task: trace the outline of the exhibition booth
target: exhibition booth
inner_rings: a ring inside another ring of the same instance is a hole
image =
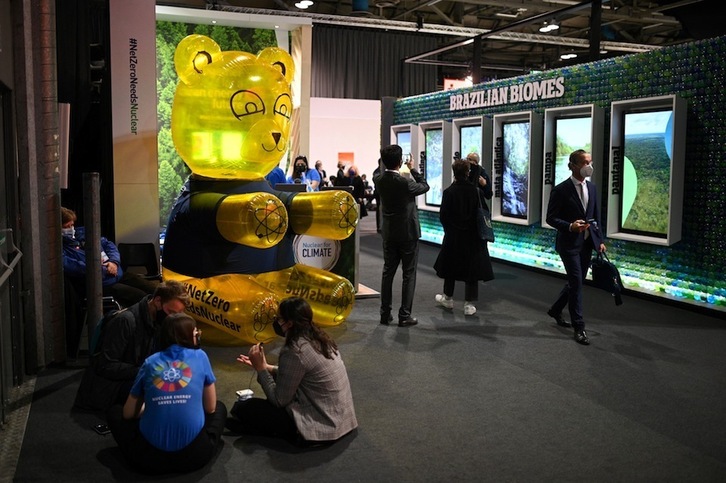
[[[708,310],[726,311],[726,283],[722,274],[726,226],[721,215],[726,208],[722,170],[726,140],[723,116],[723,87],[726,82],[725,38],[718,38],[480,84],[470,87],[396,100],[389,142],[406,145],[423,160],[431,192],[418,200],[424,240],[440,244],[444,233],[437,217],[443,188],[450,184],[452,157],[475,151],[482,154],[482,162],[491,175],[494,192],[491,209],[496,241],[488,249],[496,259],[564,274],[560,259],[554,250],[554,234],[544,218],[551,188],[568,177],[567,156],[576,149],[591,151],[595,170],[591,180],[598,187],[609,258],[618,265],[626,290],[686,303]]]

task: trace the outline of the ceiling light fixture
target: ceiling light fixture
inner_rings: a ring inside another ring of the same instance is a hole
[[[573,53],[564,53],[566,54],[561,54],[560,59],[563,60],[567,60],[572,59],[577,57],[577,54]]]
[[[518,18],[519,16],[519,12],[515,13],[496,12],[495,15],[496,16],[506,18]]]
[[[310,0],[302,0],[294,4],[299,9],[306,9],[311,6],[312,6],[314,2]]]
[[[540,27],[539,31],[543,33],[547,33],[552,32],[559,29],[560,28],[558,24],[554,21],[550,23],[546,22],[545,21],[542,27]]]

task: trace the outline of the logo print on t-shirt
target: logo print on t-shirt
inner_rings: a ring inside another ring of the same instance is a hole
[[[154,367],[154,373],[153,384],[159,389],[166,392],[174,392],[187,386],[192,376],[192,372],[190,367],[185,362],[177,360],[167,364],[159,364]]]

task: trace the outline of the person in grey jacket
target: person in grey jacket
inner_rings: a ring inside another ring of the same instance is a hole
[[[265,393],[266,399],[254,397],[236,402],[231,411],[233,418],[228,418],[226,426],[232,433],[280,437],[301,445],[333,443],[358,427],[348,375],[336,343],[313,322],[313,312],[308,302],[304,298],[290,297],[281,302],[278,315],[273,323],[274,332],[286,339],[277,366],[268,364],[261,343],[252,346],[247,356],[241,353],[236,360],[257,370],[257,380]]]

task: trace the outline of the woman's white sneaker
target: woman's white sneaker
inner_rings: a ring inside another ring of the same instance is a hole
[[[467,316],[474,315],[477,311],[476,307],[472,304],[468,302],[466,302],[464,306],[464,315]]]
[[[442,294],[436,294],[435,299],[436,302],[443,307],[448,309],[452,309],[454,304],[453,299]]]

